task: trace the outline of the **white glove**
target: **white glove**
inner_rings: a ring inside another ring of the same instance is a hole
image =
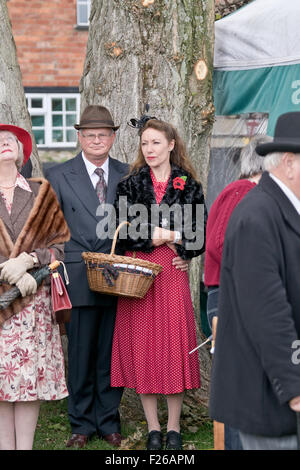
[[[29,295],[35,294],[37,290],[37,283],[33,276],[26,272],[19,280],[16,284],[16,285],[19,289],[23,298]]]
[[[27,270],[33,268],[34,264],[34,260],[33,257],[25,252],[22,252],[18,257],[10,259],[0,264],[0,270],[2,267],[0,278],[0,280],[7,282],[12,285],[17,283],[20,278],[25,274]]]

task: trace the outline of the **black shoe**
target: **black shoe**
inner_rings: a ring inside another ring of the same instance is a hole
[[[161,450],[162,448],[162,440],[163,436],[161,432],[160,431],[152,430],[148,435],[147,446],[147,450]]]
[[[181,434],[175,431],[170,431],[167,433],[166,440],[166,450],[182,450],[182,441]]]

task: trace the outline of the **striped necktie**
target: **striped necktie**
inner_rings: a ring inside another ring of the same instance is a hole
[[[94,172],[99,176],[99,179],[97,183],[95,188],[100,204],[104,203],[106,198],[107,185],[106,184],[104,177],[104,170],[101,168],[96,168]]]

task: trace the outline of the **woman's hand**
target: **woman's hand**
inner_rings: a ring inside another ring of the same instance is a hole
[[[172,261],[172,265],[175,266],[176,269],[179,269],[184,272],[188,271],[190,262],[190,260],[183,260],[181,257],[177,256],[176,257],[174,257]],[[177,255],[177,252],[176,247],[174,243],[167,243],[167,246]]]
[[[155,227],[153,232],[152,241],[152,242],[154,246],[159,246],[165,243],[170,244],[174,244],[174,240],[175,242],[180,244],[183,242],[180,240],[175,240],[177,232],[173,231],[163,228],[159,227]],[[175,251],[176,253],[176,248]]]
[[[159,227],[155,227],[153,234],[152,242],[155,247],[159,246],[166,243],[169,248],[177,255],[176,245],[173,243],[174,239],[174,231],[170,231],[170,230]],[[178,256],[172,259],[172,264],[178,269],[182,271],[187,271],[189,267],[189,261],[183,259]]]
[[[25,274],[27,270],[33,268],[34,264],[34,260],[33,257],[25,252],[24,252],[15,258],[12,258],[0,264],[1,273],[0,276],[0,280],[7,282],[12,285],[17,283],[20,278]]]
[[[169,243],[173,241],[173,237],[172,236],[173,232],[167,229],[160,227],[155,227],[153,233],[152,240],[153,246],[157,247],[165,243]]]
[[[174,258],[173,259],[172,261],[173,267],[174,265],[176,269],[179,269],[184,272],[188,271],[190,262],[190,260],[184,260],[178,256]]]
[[[16,284],[20,291],[23,298],[24,297],[30,295],[35,294],[37,290],[37,283],[33,276],[26,272],[18,281]]]

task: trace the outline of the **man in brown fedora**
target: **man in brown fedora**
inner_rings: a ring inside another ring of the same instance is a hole
[[[120,419],[118,409],[123,389],[110,387],[110,369],[112,342],[117,300],[114,296],[103,295],[90,290],[87,279],[86,268],[82,258],[82,251],[110,253],[111,239],[99,237],[96,233],[96,227],[104,217],[97,215],[97,209],[101,203],[113,204],[117,185],[121,178],[128,173],[128,165],[110,157],[109,153],[115,139],[115,133],[119,127],[114,124],[111,114],[104,106],[90,105],[83,112],[79,124],[75,125],[82,151],[72,159],[49,169],[46,175],[56,192],[66,220],[71,232],[71,239],[65,246],[65,262],[70,280],[68,289],[72,305],[71,321],[67,327],[68,339],[68,386],[69,392],[68,409],[72,435],[67,443],[67,447],[84,447],[91,436],[96,433],[116,448],[121,444]]]
[[[212,371],[210,407],[210,414],[213,419],[239,430],[244,450],[297,450],[297,417],[298,421],[298,441],[300,437],[299,417],[300,407],[300,206],[300,112],[285,113],[278,118],[273,141],[258,145],[255,152],[264,157],[266,169],[256,187],[247,194],[233,211],[227,227],[222,259],[218,310],[219,314]]]

